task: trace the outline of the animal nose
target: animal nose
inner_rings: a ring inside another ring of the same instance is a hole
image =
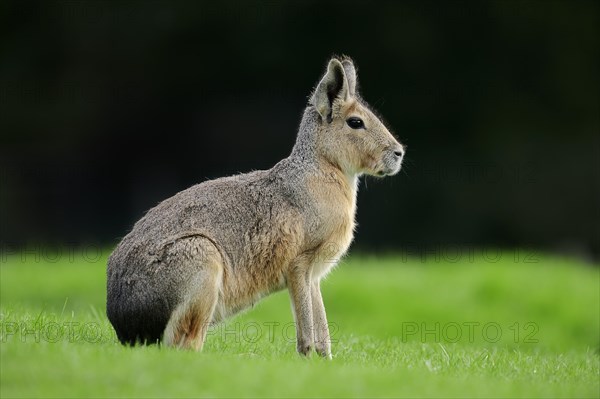
[[[404,151],[402,149],[398,149],[394,151],[394,155],[399,158],[400,158],[404,155]]]

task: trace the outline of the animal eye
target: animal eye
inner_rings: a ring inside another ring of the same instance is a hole
[[[352,118],[348,118],[346,122],[347,122],[348,126],[353,129],[359,129],[364,128],[364,123],[362,119],[355,117],[350,117]]]

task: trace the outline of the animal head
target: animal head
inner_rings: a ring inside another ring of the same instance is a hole
[[[347,58],[340,59],[334,58],[329,61],[327,69],[311,97],[310,104],[314,106],[320,117],[320,121],[317,137],[317,150],[326,160],[335,165],[348,175],[365,174],[382,177],[396,174],[400,169],[405,149],[388,130],[357,93],[357,77],[355,67],[351,59]]]

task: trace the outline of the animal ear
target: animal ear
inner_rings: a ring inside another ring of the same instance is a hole
[[[348,83],[350,96],[356,96],[357,78],[356,69],[351,59],[346,57],[342,62],[342,63]]]
[[[333,104],[336,99],[347,100],[350,94],[348,81],[346,77],[344,68],[342,64],[339,60],[334,58],[330,60],[325,74],[320,81],[311,99],[311,103],[316,109],[323,119],[330,123],[332,119],[332,114]]]

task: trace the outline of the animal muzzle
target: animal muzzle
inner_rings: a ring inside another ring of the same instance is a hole
[[[398,146],[391,149],[386,150],[384,154],[382,162],[383,166],[379,174],[382,176],[391,176],[396,174],[400,171],[405,151],[402,146]]]

